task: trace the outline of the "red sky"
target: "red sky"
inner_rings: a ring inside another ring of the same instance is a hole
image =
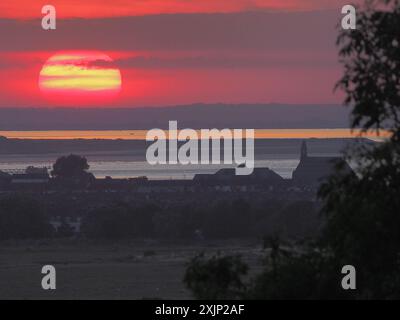
[[[38,79],[41,68],[49,57],[58,52],[90,50],[100,51],[111,57],[121,72],[122,88],[120,96],[104,104],[114,107],[125,107],[188,104],[197,102],[248,103],[339,103],[343,100],[341,94],[333,94],[333,88],[341,73],[335,46],[336,31],[335,27],[341,16],[341,7],[348,1],[330,0],[290,0],[286,1],[246,0],[99,0],[88,1],[60,0],[49,1],[57,8],[57,31],[43,31],[40,24],[42,1],[18,0],[1,0],[0,5],[0,107],[39,107],[66,106],[68,99],[50,100],[39,90]]]
[[[188,13],[226,13],[248,11],[265,11],[269,10],[284,11],[288,11],[336,9],[348,3],[342,0],[112,0],[53,0],[46,3],[56,7],[59,11],[59,17],[66,18],[77,17],[84,18],[133,16],[155,14]],[[1,17],[25,19],[28,18],[36,18],[44,3],[43,1],[31,0],[3,0],[0,4],[0,9]]]

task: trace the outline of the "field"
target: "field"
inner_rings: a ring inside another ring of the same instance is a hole
[[[0,299],[179,299],[190,299],[191,295],[185,288],[182,280],[187,262],[198,253],[203,252],[210,254],[218,252],[225,254],[240,254],[246,262],[250,264],[254,273],[260,265],[263,253],[260,242],[245,240],[241,240],[225,242],[191,243],[171,243],[152,240],[114,243],[96,243],[84,241],[72,240],[65,241],[58,240],[32,243],[0,243]],[[42,265],[55,265],[57,276],[57,290],[44,291],[41,286],[42,275],[41,271]]]

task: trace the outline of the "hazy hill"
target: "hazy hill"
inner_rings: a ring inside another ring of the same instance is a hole
[[[76,108],[50,109],[40,108],[20,109],[0,108],[0,130],[117,130],[124,130],[159,128],[167,128],[169,120],[177,120],[179,128],[262,128],[266,129],[293,128],[347,128],[349,124],[348,108],[338,105],[298,105],[264,104],[253,105],[247,104],[236,105],[216,104],[194,104],[183,106],[112,109],[88,109]]]

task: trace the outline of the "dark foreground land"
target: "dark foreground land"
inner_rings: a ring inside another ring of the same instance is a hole
[[[252,240],[237,240],[190,243],[171,243],[152,240],[144,241],[127,241],[116,243],[104,243],[79,240],[43,240],[33,243],[26,243],[4,242],[0,244],[0,299],[180,299],[191,299],[190,293],[186,290],[183,280],[186,265],[190,259],[200,252],[211,254],[219,252],[232,255],[240,254],[251,267],[252,272],[258,271],[265,253],[262,249],[260,241]],[[46,291],[41,288],[41,267],[48,264],[55,265],[57,273],[57,289],[52,291]]]

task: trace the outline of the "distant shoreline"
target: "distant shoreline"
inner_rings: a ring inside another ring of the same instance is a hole
[[[76,154],[86,157],[90,165],[90,170],[98,179],[110,176],[114,178],[126,178],[146,176],[151,180],[189,179],[199,173],[212,174],[225,166],[211,165],[204,166],[194,165],[185,166],[179,165],[169,165],[151,166],[146,161],[146,148],[149,143],[143,140],[40,140],[18,139],[0,139],[0,171],[17,170],[24,169],[29,166],[42,167],[51,167],[59,156],[71,154]],[[267,167],[273,170],[284,178],[290,178],[294,169],[298,165],[300,154],[300,149],[303,139],[258,139],[255,143],[255,167]],[[374,142],[366,139],[306,139],[310,155],[331,157],[340,156],[347,147],[353,144],[369,144]]]
[[[15,139],[26,140],[145,140],[146,136],[147,130],[8,130],[6,131],[0,131],[0,136],[9,140]],[[351,129],[335,128],[337,129],[255,129],[255,139],[337,139],[360,138],[360,130],[357,129],[352,131]],[[374,140],[381,140],[390,134],[386,131],[382,131],[379,136],[374,131],[362,137]]]

